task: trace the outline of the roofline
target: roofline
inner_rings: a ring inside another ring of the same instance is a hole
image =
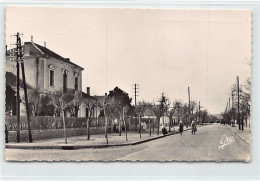
[[[29,42],[23,42],[26,43],[31,43],[36,49],[40,51],[42,56],[46,54],[39,48],[38,48],[36,43],[28,41]],[[77,67],[81,69],[82,72],[84,70],[84,68],[70,61],[68,61],[66,62]],[[43,47],[54,53],[58,55],[59,55],[61,58],[66,59],[60,55],[45,47]],[[56,58],[54,58],[56,57],[51,57],[57,60],[60,60]],[[66,61],[61,61],[64,62]],[[40,44],[39,46],[41,46]]]

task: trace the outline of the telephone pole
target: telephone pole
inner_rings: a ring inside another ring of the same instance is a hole
[[[239,102],[240,97],[239,84],[239,76],[236,77],[237,81],[237,85],[238,97],[238,106],[237,104],[238,108],[238,120],[239,126],[239,130],[241,130],[241,126],[240,115],[240,109],[239,104],[240,100]]]
[[[188,86],[188,92],[189,106],[189,124],[191,124],[190,110],[190,88]]]
[[[139,84],[136,84],[136,82],[133,86],[133,91],[134,97],[135,105],[136,107],[137,100],[137,96],[139,96]]]
[[[200,100],[199,102],[199,114],[198,119],[198,123],[200,123]]]
[[[23,49],[21,45],[21,39],[22,38],[18,37],[19,45],[19,58],[18,62],[20,59],[21,64],[22,74],[23,81],[24,93],[25,97],[26,109],[27,118],[28,126],[29,142],[31,143],[33,142],[32,137],[30,123],[31,122],[30,119],[29,102],[28,104],[27,88],[25,74],[24,64],[23,57]]]
[[[16,61],[17,65],[16,63],[17,73],[16,85],[17,87],[16,98],[17,110],[16,108],[17,120],[17,141],[19,144],[20,140],[20,94],[19,90],[20,86],[20,73],[19,58],[20,54],[19,56],[19,44],[18,39],[20,35],[19,34],[18,32],[16,35],[15,35],[17,39],[16,40]]]
[[[20,88],[20,67],[19,63],[21,63],[22,74],[24,93],[26,106],[26,110],[28,126],[29,141],[31,144],[32,140],[32,137],[30,123],[30,115],[28,99],[27,92],[27,88],[25,76],[24,62],[23,57],[23,51],[20,34],[18,33],[14,36],[16,36],[16,54],[17,78],[16,82],[17,90],[16,100],[17,108],[17,141],[19,144],[20,140]]]

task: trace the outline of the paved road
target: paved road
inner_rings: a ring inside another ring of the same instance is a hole
[[[6,149],[6,159],[9,160],[31,161],[36,160],[55,161],[82,161],[80,160],[89,161],[89,160],[96,161],[123,161],[121,160],[140,161],[250,161],[250,145],[243,140],[236,134],[231,129],[230,125],[221,125],[217,124],[215,125],[210,125],[198,128],[196,135],[192,135],[190,131],[184,132],[184,135],[176,135],[170,136],[149,142],[140,145],[119,147],[98,149],[67,150],[30,150],[10,149]],[[220,141],[224,134],[228,141],[226,145],[223,145],[224,141]]]

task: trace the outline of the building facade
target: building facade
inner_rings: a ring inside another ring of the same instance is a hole
[[[80,66],[72,62],[71,62],[69,58],[65,58],[46,48],[46,44],[42,46],[31,41],[32,42],[25,42],[23,46],[25,74],[28,91],[35,90],[41,93],[51,93],[56,91],[60,91],[65,92],[68,90],[82,91],[82,72],[84,69]],[[16,62],[11,60],[12,59],[11,54],[12,50],[6,50],[6,83],[10,86],[16,91],[16,77],[17,71],[16,66]],[[25,114],[25,109],[22,103],[21,106],[21,115]],[[24,95],[23,90],[24,89],[20,89],[21,97]],[[22,82],[22,75],[20,75],[20,82]],[[78,114],[81,115],[81,113]]]

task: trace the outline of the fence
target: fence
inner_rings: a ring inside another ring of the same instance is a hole
[[[63,127],[63,122],[61,117],[42,116],[39,116],[35,117],[30,117],[31,119],[31,129],[34,130],[38,130],[57,129],[62,129]],[[65,117],[65,122],[66,128],[79,128],[86,127],[87,125],[87,118],[69,117]],[[6,116],[5,118],[5,122],[9,131],[13,131],[17,130],[17,117],[15,116]],[[98,118],[98,120],[95,118],[90,118],[90,127],[104,126],[104,119],[102,118]],[[20,129],[23,130],[27,130],[28,127],[27,118],[26,116],[21,116],[20,119]]]
[[[45,139],[58,138],[63,137],[63,122],[61,117],[38,116],[36,117],[31,117],[31,125],[32,135],[34,140],[40,140]],[[87,133],[86,124],[87,122],[87,118],[65,117],[66,128],[66,133],[68,137],[86,135]],[[7,127],[8,132],[9,142],[15,142],[16,140],[17,120],[17,116],[10,116],[6,115],[5,119],[5,123]],[[90,118],[90,135],[99,134],[104,134],[105,129],[104,125],[105,125],[105,118]],[[21,129],[20,133],[21,141],[28,141],[27,120],[27,116],[21,116],[20,119]],[[128,131],[135,131],[139,130],[139,120],[134,118],[128,119],[127,117],[126,122],[126,127]],[[108,133],[115,132],[114,127],[115,125],[112,124],[113,120],[109,118],[108,123],[108,127],[107,129]],[[146,123],[146,130],[150,129],[149,128],[149,120],[145,118],[142,118],[141,121]],[[151,128],[156,130],[157,126],[156,120],[153,125],[153,121],[151,118],[150,124]],[[125,129],[125,125],[122,124],[122,131],[126,130]]]
[[[62,129],[63,127],[63,122],[62,117],[42,116],[38,116],[36,117],[30,117],[31,119],[31,130],[39,130],[58,129]],[[87,118],[83,117],[65,117],[65,122],[66,128],[82,128],[87,126]],[[6,115],[5,120],[5,122],[9,131],[16,131],[17,129],[17,117],[15,116],[10,116]],[[135,118],[128,118],[126,119],[127,129],[129,130],[135,131],[139,124],[138,122],[139,120]],[[105,119],[103,118],[90,118],[90,127],[101,127],[105,125]],[[20,119],[20,130],[27,130],[28,126],[27,117],[25,116],[21,116]],[[149,118],[143,118],[142,117],[141,122],[145,122],[148,127],[149,122]],[[153,125],[153,121],[151,118],[150,121],[151,126],[156,126],[154,127],[158,126],[156,120]],[[111,127],[112,121],[110,118],[108,121],[108,127]]]

